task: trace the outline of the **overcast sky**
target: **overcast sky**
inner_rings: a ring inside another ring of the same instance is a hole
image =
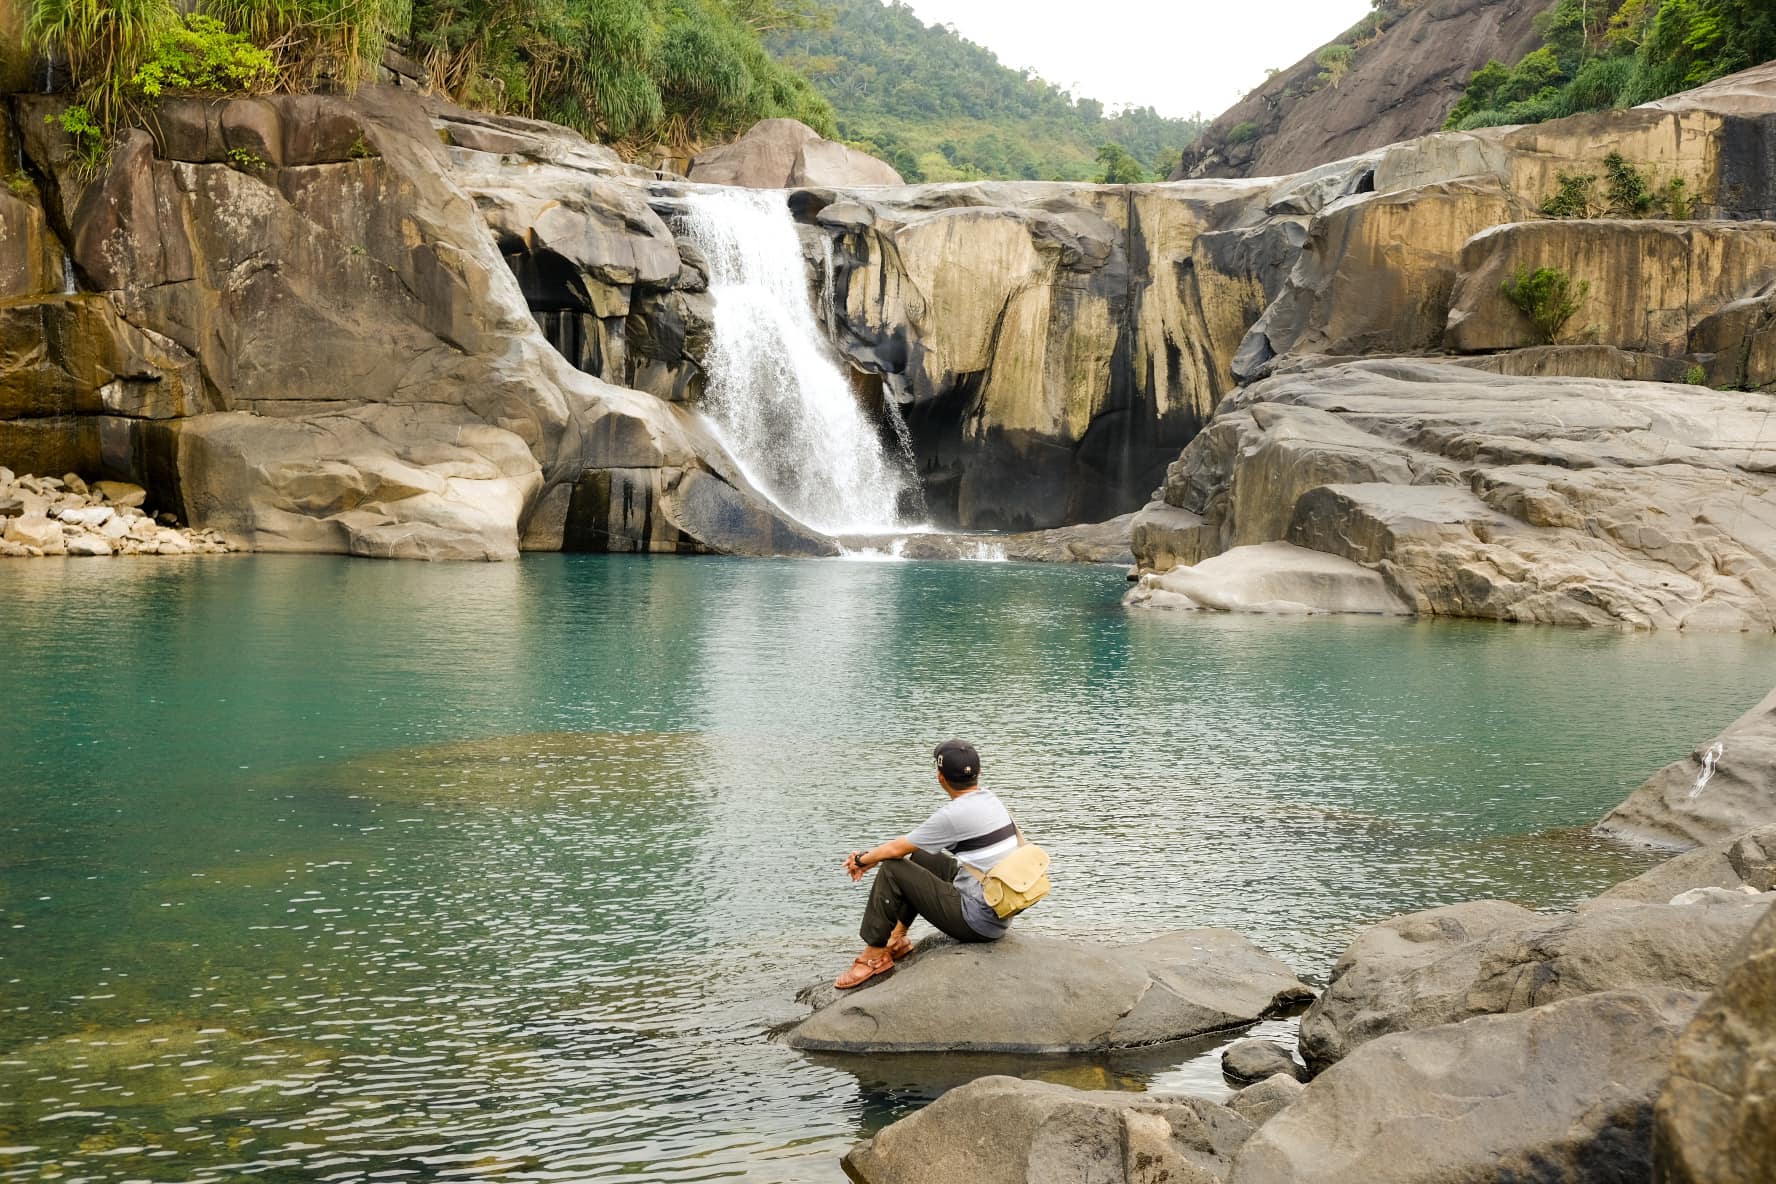
[[[1216,115],[1264,80],[1267,68],[1285,68],[1354,24],[1371,8],[1370,0],[928,0],[906,0],[927,24],[952,24],[964,36],[993,50],[1005,66],[1034,69],[1050,82],[1112,106],[1151,105],[1165,116]]]

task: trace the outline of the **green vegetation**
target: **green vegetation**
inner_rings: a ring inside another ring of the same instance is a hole
[[[1684,384],[1695,386],[1708,386],[1706,370],[1700,365],[1693,365],[1686,370],[1682,380]]]
[[[1562,270],[1544,267],[1532,271],[1521,267],[1501,286],[1504,296],[1520,310],[1536,329],[1542,341],[1547,344],[1556,343],[1561,331],[1583,304],[1589,293],[1589,282],[1582,282],[1574,289],[1569,275]]]
[[[908,181],[991,178],[1091,180],[1103,174],[1099,148],[1114,142],[1133,156],[1147,174],[1164,175],[1201,131],[1202,119],[1167,119],[1147,107],[1107,116],[1101,102],[1076,98],[1031,73],[1008,69],[988,50],[943,28],[926,26],[906,4],[863,0],[829,0],[830,25],[783,29],[766,39],[785,64],[808,77],[833,107],[840,136],[848,142],[892,163]]]
[[[1606,197],[1600,201],[1595,190],[1599,179],[1596,174],[1558,173],[1558,190],[1540,207],[1543,215],[1556,218],[1590,218],[1599,217],[1632,218],[1663,217],[1680,220],[1692,217],[1694,202],[1682,178],[1673,178],[1661,187],[1618,152],[1611,152],[1604,160]]]
[[[789,115],[829,135],[835,132],[831,109],[810,84],[767,54],[759,36],[819,19],[811,0],[196,0],[28,0],[23,37],[28,51],[59,63],[58,76],[71,77],[76,111],[62,121],[84,156],[102,152],[108,129],[139,117],[144,106],[176,94],[215,95],[351,87],[369,75],[388,47],[400,48],[421,59],[436,83],[458,101],[481,108],[556,120],[635,151],[658,143],[681,149],[737,132],[763,118]]]
[[[1767,0],[1559,0],[1538,22],[1544,44],[1509,67],[1495,60],[1478,70],[1444,125],[1451,130],[1535,122],[1582,112],[1635,105],[1692,87],[1776,57],[1776,7]]]
[[[131,87],[150,101],[169,94],[210,95],[249,93],[269,88],[278,76],[273,57],[242,34],[231,32],[218,19],[194,13],[168,25],[155,36],[148,58],[131,78]]]
[[[1074,97],[1031,74],[1006,69],[986,50],[944,29],[928,28],[903,5],[867,0],[24,0],[22,26],[13,40],[69,84],[71,108],[60,120],[86,168],[98,167],[112,128],[138,121],[163,98],[348,89],[372,75],[385,50],[394,47],[420,63],[436,86],[464,106],[564,122],[631,155],[684,155],[771,117],[791,117],[890,161],[909,179],[1153,177],[1168,174],[1203,121],[1165,119],[1147,107],[1107,117],[1101,103]],[[12,79],[28,74],[29,57],[12,52],[3,63]]]
[[[1113,184],[1138,184],[1148,182],[1153,179],[1134,156],[1119,143],[1109,142],[1099,148],[1096,159],[1104,168],[1097,178],[1100,183]]]

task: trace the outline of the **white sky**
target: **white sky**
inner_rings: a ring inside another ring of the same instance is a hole
[[[906,0],[926,24],[951,24],[965,37],[994,51],[1002,63],[1016,69],[1029,68],[1080,97],[1097,98],[1110,107],[1152,105],[1164,116],[1184,117],[1198,111],[1212,118],[1264,80],[1268,68],[1285,68],[1356,23],[1372,7],[1367,0],[958,0]]]

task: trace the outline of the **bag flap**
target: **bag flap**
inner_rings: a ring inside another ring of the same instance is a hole
[[[1029,891],[1049,871],[1050,857],[1045,850],[1035,844],[1026,844],[996,863],[989,874],[1003,882],[1008,889],[1019,894]]]

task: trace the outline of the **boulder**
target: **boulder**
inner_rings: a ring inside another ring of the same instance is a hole
[[[61,523],[40,514],[26,514],[7,518],[3,537],[6,541],[22,546],[36,548],[45,554],[65,554],[64,529]]]
[[[116,507],[136,508],[142,506],[146,500],[146,492],[141,486],[126,482],[101,480],[94,483],[93,490],[109,504]]]
[[[1391,591],[1382,575],[1347,559],[1279,542],[1238,547],[1188,567],[1177,567],[1163,574],[1145,573],[1124,600],[1136,607],[1172,607],[1237,612],[1285,614],[1338,613],[1397,615],[1409,613],[1409,606]]]
[[[1678,1036],[1695,1012],[1699,996],[1653,989],[1589,994],[1510,1015],[1489,1016],[1373,1040],[1314,1080],[1298,1100],[1260,1127],[1236,1157],[1229,1184],[1470,1184],[1475,1181],[1557,1180],[1580,1184],[1611,1184],[1646,1179],[1651,1150],[1652,1114]]]
[[[1240,1089],[1228,1103],[1228,1107],[1255,1125],[1260,1126],[1295,1102],[1306,1088],[1295,1073],[1278,1073]]]
[[[1735,896],[1686,905],[1652,904],[1518,919],[1456,945],[1435,941],[1401,958],[1399,935],[1439,926],[1433,917],[1399,917],[1382,928],[1385,935],[1365,946],[1362,938],[1341,958],[1327,989],[1302,1018],[1300,1047],[1309,1065],[1319,1070],[1348,1056],[1362,1044],[1388,1034],[1459,1022],[1471,1017],[1520,1011],[1584,994],[1626,989],[1668,989],[1704,994],[1713,988],[1725,968],[1724,959],[1770,908],[1771,896]]]
[[[1102,1091],[1082,1091],[1047,1083],[988,1076],[947,1092],[935,1102],[854,1147],[842,1160],[847,1177],[861,1184],[1057,1184],[1061,1181],[1086,1181],[1101,1184],[1215,1184],[1224,1179],[1235,1152],[1250,1135],[1254,1124],[1230,1109],[1198,1098]]]
[[[1290,1049],[1273,1041],[1251,1038],[1235,1042],[1222,1052],[1221,1063],[1224,1075],[1237,1081],[1250,1083],[1260,1082],[1277,1075],[1298,1079],[1306,1077],[1305,1069],[1296,1062]]]
[[[1136,532],[1136,555],[1143,572],[1203,560],[1235,548],[1277,541],[1339,557],[1381,574],[1391,592],[1418,614],[1656,629],[1776,631],[1776,445],[1765,428],[1768,396],[1631,382],[1497,375],[1436,361],[1397,359],[1291,367],[1230,397],[1168,472],[1160,500],[1201,522],[1162,532]],[[1742,819],[1713,838],[1751,828],[1756,819]]]
[[[1624,902],[1661,903],[1698,889],[1717,888],[1736,890],[1747,888],[1759,893],[1776,891],[1776,823],[1730,839],[1709,843],[1671,858],[1636,877],[1613,886],[1582,908],[1611,907]]]
[[[66,554],[75,557],[108,557],[114,554],[114,545],[108,538],[98,534],[80,533],[68,537],[65,544]]]
[[[703,152],[695,157],[686,176],[693,182],[759,188],[786,188],[794,186],[903,186],[903,179],[891,166],[867,154],[827,140],[806,125],[788,118],[762,120],[733,142]]]
[[[860,989],[839,993],[826,984],[803,993],[814,1013],[784,1033],[787,1044],[803,1050],[857,1053],[944,1051],[1069,1054],[1148,1046],[1239,1027],[1311,997],[1312,992],[1283,965],[1234,932],[1220,929],[1181,930],[1143,943],[1116,945],[1081,943],[1015,932],[988,944],[936,943],[899,965],[892,975]],[[980,982],[994,982],[993,991],[979,990]]]
[[[1776,911],[1772,911],[1734,954],[1720,984],[1679,1039],[1668,1082],[1658,1102],[1654,1138],[1654,1179],[1662,1184],[1763,1184],[1776,1178]]]
[[[1727,841],[1755,828],[1776,824],[1776,694],[1775,690],[1717,737],[1652,776],[1595,826],[1597,833],[1629,841],[1664,846],[1686,847]]]

